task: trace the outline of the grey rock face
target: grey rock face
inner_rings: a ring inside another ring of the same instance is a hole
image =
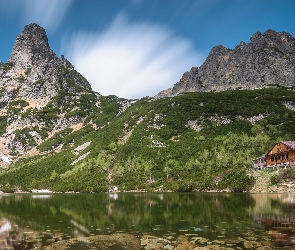
[[[8,152],[24,153],[29,150],[35,145],[40,143],[42,140],[36,129],[39,131],[44,128],[49,129],[47,124],[34,115],[38,112],[48,112],[49,108],[61,109],[71,96],[75,96],[78,100],[81,93],[91,91],[91,87],[87,80],[75,70],[71,63],[62,56],[60,58],[50,49],[46,32],[43,28],[36,24],[30,24],[25,27],[21,34],[17,36],[14,46],[7,63],[0,63],[0,117],[6,117],[6,132],[0,136],[0,142]],[[64,113],[61,112],[54,121],[50,122],[53,130],[58,131],[82,122],[82,118],[77,119],[64,117]],[[27,137],[22,137],[18,131],[27,128]],[[19,102],[22,101],[26,103],[25,107],[20,106]],[[31,144],[27,141],[29,136],[31,139]]]
[[[57,60],[57,57],[53,51],[49,48],[48,40],[45,29],[36,24],[31,24],[24,27],[24,29],[21,34],[17,36],[12,52],[8,61],[16,62],[14,63],[19,64],[23,64],[24,66],[33,65],[37,65],[41,60],[43,64],[44,63],[48,63],[52,61]]]
[[[87,80],[74,70],[73,66],[62,56],[59,59],[54,52],[50,49],[47,36],[45,30],[37,24],[30,24],[25,27],[21,34],[17,36],[12,52],[6,64],[2,65],[0,72],[0,88],[3,94],[0,97],[0,102],[18,98],[25,99],[41,99],[46,103],[57,94],[58,90],[65,88],[67,84],[64,82],[64,78],[70,78],[64,75],[64,69],[67,69],[67,73],[71,73],[72,82],[79,85],[84,88],[91,89],[90,85]]]
[[[159,93],[155,98],[174,96],[184,92],[192,92],[221,91],[231,89],[247,89],[262,88],[266,87],[270,84],[276,84],[284,86],[295,86],[295,40],[290,33],[282,32],[276,32],[272,30],[268,30],[262,34],[259,31],[252,36],[249,43],[242,42],[233,49],[228,49],[220,45],[213,48],[205,61],[199,68],[194,67],[189,71],[184,73],[180,81],[175,84],[174,87]]]

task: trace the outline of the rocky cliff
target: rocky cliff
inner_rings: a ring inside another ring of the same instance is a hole
[[[268,30],[264,33],[257,32],[251,37],[249,43],[242,42],[233,49],[229,49],[219,45],[212,49],[204,63],[199,67],[194,67],[189,71],[184,73],[180,81],[175,84],[174,87],[160,92],[156,97],[164,97],[175,96],[183,92],[196,92],[221,91],[231,89],[245,89],[264,88],[271,84],[276,84],[284,86],[295,86],[295,39],[291,34],[284,32],[276,32],[272,30]]]
[[[87,80],[74,70],[73,66],[62,56],[59,59],[54,52],[50,49],[47,36],[45,30],[36,24],[30,24],[25,27],[21,34],[17,36],[12,52],[6,64],[2,65],[0,70],[1,92],[0,101],[2,104],[17,98],[30,101],[37,100],[44,105],[53,97],[57,95],[58,90],[63,89],[67,84],[63,80],[63,75],[61,71],[64,69],[75,72],[75,74],[72,79],[74,83],[79,85],[84,88],[91,89],[91,88]]]
[[[87,80],[75,70],[73,66],[62,55],[60,58],[50,49],[47,36],[45,30],[37,24],[30,24],[25,27],[21,34],[17,36],[11,55],[6,63],[0,63],[0,124],[2,128],[0,132],[0,157],[4,162],[9,162],[10,154],[17,154],[26,152],[49,136],[54,131],[58,131],[78,124],[83,121],[83,117],[73,115],[64,116],[73,109],[77,110],[80,107],[74,107],[74,102],[79,103],[79,99],[86,93],[90,93],[94,95]]]

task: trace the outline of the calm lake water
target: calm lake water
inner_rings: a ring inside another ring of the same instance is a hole
[[[57,237],[61,239],[117,232],[125,232],[138,235],[143,234],[155,235],[160,237],[165,234],[172,234],[177,235],[192,234],[212,240],[217,239],[235,239],[247,235],[258,236],[265,241],[276,242],[277,246],[290,249],[294,246],[295,218],[295,194],[288,193],[284,194],[249,194],[243,193],[239,194],[217,193],[117,193],[113,194],[0,194],[0,249],[18,244],[26,240],[37,239],[41,242]]]

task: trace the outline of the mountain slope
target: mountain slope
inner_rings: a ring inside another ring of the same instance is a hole
[[[14,158],[27,152],[33,149],[42,142],[56,133],[65,129],[70,128],[73,130],[83,127],[84,120],[92,113],[101,109],[100,100],[101,95],[92,91],[90,85],[86,79],[76,71],[72,65],[62,55],[59,59],[50,48],[45,30],[37,24],[30,24],[25,27],[21,34],[17,36],[12,52],[7,63],[3,64],[0,69],[0,122],[1,126],[0,135],[0,154],[5,155],[1,164],[6,164]],[[118,112],[121,105],[118,103]],[[113,98],[116,104],[118,100]]]
[[[265,154],[271,145],[283,139],[294,140],[295,136],[293,125],[295,121],[295,111],[289,108],[295,103],[294,88],[289,89],[280,87],[252,91],[236,90],[213,93],[187,93],[171,98],[166,98],[155,101],[148,99],[142,99],[133,104],[120,114],[115,116],[103,127],[96,129],[89,125],[77,131],[66,131],[51,138],[40,144],[38,148],[42,151],[42,155],[24,159],[12,164],[10,168],[0,172],[1,190],[15,190],[19,189],[28,190],[35,188],[48,188],[58,191],[74,191],[91,192],[106,191],[116,185],[121,190],[143,189],[148,190],[163,190],[186,191],[230,188],[230,190],[239,191],[250,189],[253,183],[253,179],[246,175],[246,170],[251,168],[251,160],[256,157]],[[59,147],[59,151],[54,150]]]
[[[270,84],[278,84],[284,86],[295,86],[295,38],[290,34],[286,32],[276,32],[272,30],[268,30],[262,34],[259,32],[255,33],[250,39],[250,43],[242,42],[233,49],[229,49],[219,45],[213,48],[205,61],[199,68],[194,67],[189,71],[184,73],[180,81],[175,84],[173,88],[160,92],[156,97],[165,97],[178,95],[179,93],[186,92],[215,91],[222,91],[230,89],[253,89],[266,87]]]
[[[10,192],[19,190],[44,189],[59,191],[101,192],[117,187],[121,190],[164,190],[183,191],[227,189],[234,191],[247,191],[253,186],[254,178],[248,171],[251,166],[251,160],[266,153],[275,142],[282,140],[295,140],[294,124],[295,120],[295,87],[284,87],[278,84],[255,90],[235,90],[183,93],[167,98],[143,98],[139,100],[127,100],[112,96],[102,96],[92,91],[87,81],[63,57],[59,58],[50,50],[44,29],[35,24],[28,25],[17,39],[9,61],[1,66],[0,88],[4,91],[0,98],[0,158],[5,169],[0,169],[0,190]]]

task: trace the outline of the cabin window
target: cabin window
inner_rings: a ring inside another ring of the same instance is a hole
[[[289,157],[288,153],[286,156],[286,159],[290,158]]]
[[[271,161],[273,162],[274,161],[274,157],[271,157]]]

